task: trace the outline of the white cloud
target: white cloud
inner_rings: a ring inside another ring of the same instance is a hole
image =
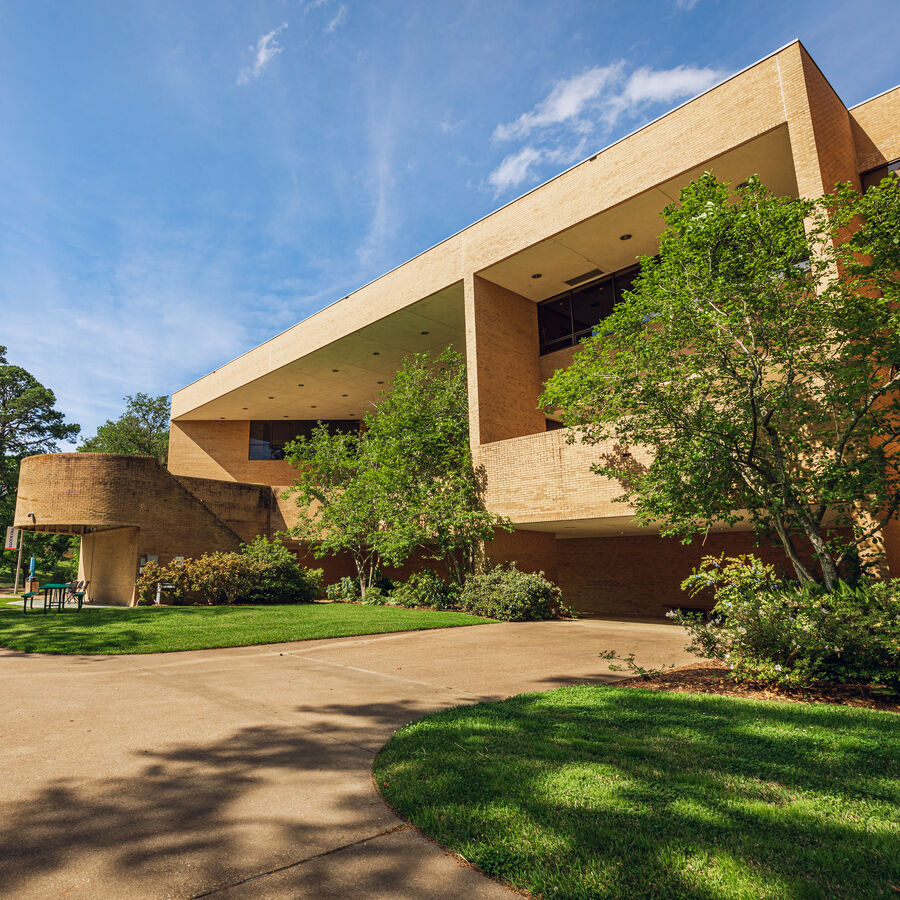
[[[454,121],[450,115],[446,115],[438,124],[438,127],[442,134],[448,135],[457,133],[464,123],[465,120]]]
[[[348,7],[342,3],[336,13],[323,30],[323,34],[332,34],[347,21],[348,15]]]
[[[518,186],[531,177],[534,168],[540,163],[551,163],[564,166],[571,164],[584,156],[587,139],[583,138],[574,145],[562,145],[551,148],[537,148],[529,145],[516,153],[508,155],[488,177],[488,181],[494,189],[495,196],[499,196],[510,188]]]
[[[635,70],[629,77],[620,99],[624,108],[648,102],[670,102],[676,99],[693,96],[706,90],[724,77],[725,73],[717,70],[687,66],[680,66],[667,70],[655,70],[645,67]]]
[[[526,137],[535,129],[557,124],[578,117],[589,103],[599,97],[606,87],[618,74],[622,67],[621,62],[607,67],[594,67],[569,79],[557,82],[548,96],[531,111],[523,114],[512,123],[497,125],[493,135],[494,140],[507,140]]]
[[[516,153],[506,156],[495,170],[488,177],[488,181],[493,187],[497,195],[512,187],[516,187],[528,178],[534,166],[543,159],[544,152],[531,146],[527,146]]]
[[[273,58],[284,50],[283,46],[276,42],[279,34],[285,30],[289,25],[285,22],[265,35],[261,36],[255,45],[251,45],[249,49],[254,52],[253,62],[240,71],[237,80],[237,84],[243,84],[260,77]]]
[[[693,9],[697,4],[700,0],[675,0],[675,5],[677,9],[684,11],[689,11]]]
[[[528,138],[528,144],[515,152],[508,153],[486,179],[497,196],[532,179],[540,163],[571,164],[584,154],[588,141],[608,132],[621,118],[634,118],[652,104],[668,103],[699,94],[721,80],[727,73],[717,70],[684,65],[662,70],[641,67],[626,75],[624,61],[607,66],[591,68],[571,78],[556,82],[545,99],[512,122],[498,125],[493,132],[492,141],[507,141]]]

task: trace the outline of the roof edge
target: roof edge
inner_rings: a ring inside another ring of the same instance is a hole
[[[732,80],[742,75],[796,44],[803,48],[813,63],[818,65],[797,36],[790,41],[660,115],[638,127],[553,176],[489,212],[378,276],[354,289],[351,293],[335,300],[274,335],[173,392],[172,397],[216,373],[221,369],[252,353],[353,295],[446,243],[458,237],[465,231],[486,220],[607,151]]]

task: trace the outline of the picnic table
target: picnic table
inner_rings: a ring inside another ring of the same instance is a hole
[[[77,603],[77,609],[81,610],[85,592],[78,589],[77,583],[51,583],[42,586],[39,590],[30,592],[23,595],[23,612],[30,607],[34,608],[34,598],[39,594],[43,594],[43,606],[42,611],[46,613],[48,609],[52,609],[55,602],[58,610],[62,611],[70,591]],[[77,589],[72,591],[73,587]]]

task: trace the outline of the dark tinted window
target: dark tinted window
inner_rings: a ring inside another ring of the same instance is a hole
[[[545,302],[538,307],[540,338],[542,345],[549,345],[561,341],[568,341],[559,345],[566,346],[571,342],[572,328],[570,296],[568,295]]]
[[[871,186],[877,185],[886,177],[890,174],[900,177],[900,160],[896,160],[861,174],[861,184],[863,191],[867,190]]]
[[[575,338],[582,337],[591,333],[595,325],[608,316],[612,311],[615,300],[612,278],[608,278],[572,292],[573,327]]]
[[[593,332],[598,323],[610,315],[616,303],[621,302],[623,294],[630,289],[640,270],[640,266],[632,266],[619,272],[538,303],[538,313],[541,354],[546,354],[572,345]]]
[[[623,298],[624,293],[631,290],[633,283],[640,271],[640,267],[636,266],[616,274],[615,279],[616,303],[621,302]]]
[[[284,445],[300,436],[309,436],[318,423],[318,420],[266,420],[250,422],[249,445],[249,460],[261,460],[284,459]],[[358,431],[360,426],[359,420],[324,420],[331,431],[350,433]]]

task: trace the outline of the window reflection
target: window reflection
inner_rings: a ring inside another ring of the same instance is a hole
[[[860,176],[862,189],[865,191],[870,187],[878,185],[882,180],[890,175],[900,177],[900,159],[898,159],[863,173]]]
[[[538,312],[540,351],[542,355],[570,346],[592,333],[597,324],[611,314],[616,303],[621,302],[624,292],[630,290],[633,282],[639,271],[639,266],[633,266],[539,303]]]
[[[284,449],[286,444],[301,436],[309,437],[320,420],[259,420],[250,422],[249,441],[249,460],[279,460],[284,458]],[[332,432],[354,433],[360,429],[359,420],[322,420]]]

